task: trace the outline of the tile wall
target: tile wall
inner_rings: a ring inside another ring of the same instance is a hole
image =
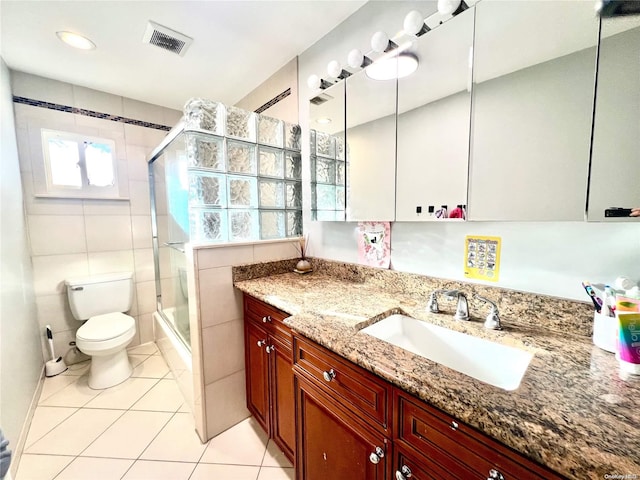
[[[47,323],[53,327],[56,353],[64,356],[68,364],[81,360],[84,356],[69,349],[68,343],[75,339],[75,333],[80,324],[71,316],[64,286],[64,278],[120,271],[135,271],[135,299],[130,314],[136,318],[137,332],[131,345],[153,341],[153,326],[152,313],[155,309],[155,289],[152,246],[147,157],[165,135],[166,131],[22,104],[14,103],[20,165],[34,278],[38,322],[42,330]],[[33,198],[34,161],[41,153],[40,128],[74,132],[113,139],[117,146],[119,185],[129,200],[93,200]],[[180,119],[182,112],[16,71],[11,73],[13,95],[125,117],[171,127]]]
[[[200,382],[204,415],[202,419],[206,439],[211,438],[250,415],[246,408],[245,385],[245,369],[242,293],[233,287],[232,266],[258,262],[265,262],[298,257],[295,247],[298,239],[284,239],[251,244],[242,244],[218,246],[195,247],[193,254],[195,264],[196,308],[199,313],[199,329],[192,329],[192,348],[194,359],[200,358],[200,364],[194,363],[194,374]],[[197,425],[199,415],[194,411]]]

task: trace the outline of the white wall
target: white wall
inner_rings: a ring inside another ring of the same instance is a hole
[[[475,222],[448,224],[433,223],[421,224],[395,222],[392,231],[392,268],[445,278],[463,279],[464,236],[471,234],[489,234],[503,237],[500,286],[587,301],[586,296],[579,285],[581,281],[612,281],[617,275],[627,275],[640,280],[640,224],[607,224],[576,222],[521,223]],[[356,47],[366,52],[371,35],[378,29],[386,30],[391,35],[401,29],[403,19],[408,11],[415,8],[427,16],[435,11],[435,2],[369,2],[358,11],[299,57],[300,122],[303,127],[303,157],[305,216],[305,232],[310,235],[310,255],[344,261],[357,262],[356,223],[342,223],[310,222],[309,156],[308,143],[308,100],[312,94],[306,85],[307,77],[312,74],[325,75],[326,64],[334,58],[345,64],[348,51]]]
[[[36,318],[36,305],[33,284],[32,269],[28,246],[16,138],[9,70],[0,57],[0,119],[1,131],[0,194],[0,250],[1,268],[0,287],[1,295],[0,318],[0,426],[15,453],[23,425],[27,417],[30,404],[38,385],[43,365],[43,358],[40,347],[40,334]]]
[[[137,332],[131,345],[153,341],[153,326],[152,313],[156,310],[147,157],[167,133],[160,130],[16,103],[14,107],[20,164],[30,241],[29,245],[33,263],[38,322],[42,329],[47,323],[52,325],[56,354],[65,355],[68,364],[85,357],[69,350],[68,343],[73,340],[81,323],[74,319],[69,309],[64,286],[64,278],[120,271],[135,271],[136,295],[130,314],[136,318]],[[113,139],[116,144],[120,189],[124,188],[129,200],[92,200],[37,198],[33,197],[33,174],[36,162],[42,151],[40,136],[41,127]],[[14,95],[111,114],[172,127],[180,118],[181,112],[73,85],[19,72],[12,72]]]

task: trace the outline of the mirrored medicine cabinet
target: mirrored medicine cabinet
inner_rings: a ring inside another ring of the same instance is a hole
[[[605,217],[605,211],[613,207],[631,208],[640,206],[640,16],[632,16],[603,19],[602,23],[600,45],[590,178],[588,204],[588,221],[639,221],[628,217]]]
[[[369,220],[434,221],[438,210],[466,205],[467,219],[481,221],[555,221],[584,220],[588,198],[588,220],[603,220],[605,208],[640,206],[640,164],[637,160],[640,145],[640,20],[636,17],[603,20],[597,91],[595,85],[599,22],[591,2],[483,0],[413,41],[407,52],[419,59],[418,71],[396,81],[377,83],[361,71],[318,94],[332,98],[318,104],[315,96],[311,103],[310,129],[316,130],[311,149],[313,219],[322,220]],[[333,189],[324,187],[333,170],[323,177],[324,163],[318,164],[317,131],[343,143],[345,158],[339,159],[336,151]],[[315,123],[330,106],[337,115],[337,104],[343,108],[342,118],[333,117],[330,129]],[[329,200],[334,193],[340,197],[334,210]],[[338,174],[338,168],[345,168],[345,179]]]

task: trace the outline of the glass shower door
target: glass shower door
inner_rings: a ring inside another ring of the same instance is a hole
[[[190,348],[189,307],[188,303],[187,270],[188,266],[185,251],[185,244],[189,242],[189,215],[188,202],[189,188],[184,134],[180,134],[165,148],[162,154],[149,166],[152,183],[152,215],[154,226],[154,245],[156,264],[156,289],[158,297],[158,311],[173,329],[186,346]]]

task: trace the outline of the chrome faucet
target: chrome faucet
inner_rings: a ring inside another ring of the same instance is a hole
[[[481,296],[474,294],[473,298],[480,300],[491,305],[491,310],[486,319],[484,326],[485,328],[493,330],[501,330],[502,328],[500,320],[499,315],[498,309],[496,304],[490,300]]]
[[[427,309],[432,313],[439,313],[439,307],[437,299],[437,294],[442,292],[445,291],[441,289],[437,289],[430,294],[430,296],[429,300],[427,304]]]
[[[454,318],[457,320],[461,320],[465,321],[469,320],[468,308],[468,304],[466,295],[462,292],[458,290],[449,290],[443,292],[448,299],[456,299],[456,297],[458,301],[456,311]]]

